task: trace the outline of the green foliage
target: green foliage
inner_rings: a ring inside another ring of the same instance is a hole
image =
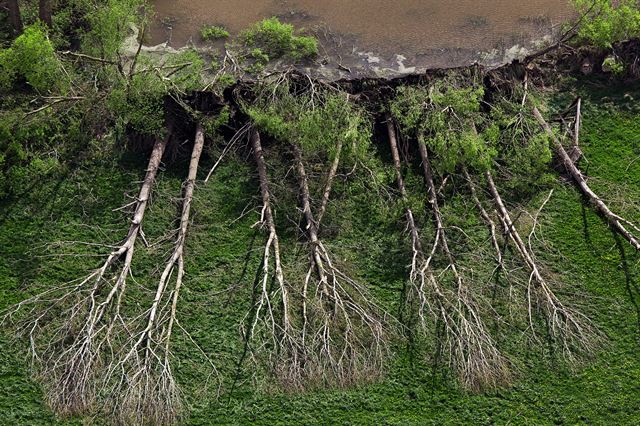
[[[602,65],[602,69],[606,72],[610,72],[616,76],[620,76],[624,73],[625,69],[625,65],[621,60],[614,56],[608,56],[604,61]]]
[[[123,40],[127,36],[131,23],[137,22],[138,13],[142,3],[141,0],[102,0],[93,4],[91,9],[87,15],[89,30],[82,35],[83,44],[82,42],[83,49],[86,53],[109,60],[117,59],[118,53],[122,45]]]
[[[260,48],[253,48],[249,54],[249,55],[254,61],[248,69],[248,71],[254,74],[257,74],[263,71],[270,59],[268,55]]]
[[[433,156],[433,166],[439,173],[451,173],[460,165],[480,169],[487,169],[496,153],[491,143],[494,132],[485,136],[477,130],[482,123],[483,118],[480,112],[480,105],[484,92],[483,88],[471,86],[458,88],[453,81],[444,80],[427,87],[415,87],[405,86],[398,88],[390,106],[391,112],[398,123],[402,132],[408,136],[425,142]]]
[[[218,95],[218,96],[223,97],[226,90],[238,82],[235,77],[232,73],[221,73],[216,76],[214,80],[210,84],[209,89]]]
[[[42,114],[26,117],[21,109],[0,111],[0,199],[27,191],[35,183],[47,178],[64,168],[61,159],[68,155],[72,161],[76,151],[80,150],[87,137],[82,121],[75,108],[70,108],[64,116],[51,114]]]
[[[604,47],[608,47],[617,42],[640,36],[640,10],[637,0],[573,0],[575,6],[578,12],[584,17],[579,30],[579,38],[593,44]]]
[[[296,143],[308,154],[327,154],[333,157],[337,142],[343,143],[345,157],[363,158],[369,150],[371,135],[371,125],[369,117],[364,110],[349,101],[346,93],[323,91],[312,93],[308,91],[294,93],[287,81],[274,87],[267,85],[260,91],[258,101],[244,106],[245,111],[262,131],[283,142]]]
[[[218,26],[204,26],[200,31],[201,36],[203,40],[207,41],[208,40],[217,40],[227,38],[231,35],[229,33],[224,27]]]
[[[129,125],[135,132],[157,136],[161,136],[164,128],[164,122],[163,101],[165,93],[160,87],[156,90],[150,89],[149,83],[157,83],[156,79],[149,75],[139,75],[134,77],[128,85],[112,90],[109,95],[107,104],[118,127],[124,129]]]
[[[26,27],[22,35],[15,39],[10,48],[0,51],[0,91],[6,91],[10,89],[20,80],[24,80],[32,88],[39,92],[45,93],[55,91],[63,91],[69,84],[62,70],[61,65],[56,55],[52,44],[47,35],[46,29],[38,23],[33,25]]]
[[[161,136],[164,130],[165,121],[164,116],[164,98],[170,94],[184,94],[200,88],[202,84],[202,71],[205,63],[196,51],[188,50],[174,55],[166,55],[163,67],[156,60],[143,54],[138,59],[137,71],[132,77],[121,76],[116,80],[108,94],[107,103],[114,121],[120,129],[130,127],[138,133],[157,136]]]
[[[97,2],[93,0],[69,0],[55,4],[54,3],[52,21],[53,26],[50,30],[49,35],[54,45],[58,49],[70,49],[77,45],[80,40],[89,27],[89,17],[96,9],[96,7],[105,7],[106,1],[104,0]],[[34,1],[33,8],[34,19],[36,12],[36,5]],[[23,8],[23,11],[28,8]]]
[[[205,66],[204,60],[196,50],[189,49],[173,55],[169,54],[164,57],[165,65],[168,69],[168,78],[170,82],[166,83],[168,88],[178,93],[188,93],[195,90],[201,89],[203,81],[202,78]]]
[[[500,173],[508,177],[504,183],[505,188],[520,196],[526,196],[537,192],[543,187],[554,181],[555,177],[550,171],[552,156],[551,142],[549,138],[532,116],[528,105],[523,106],[517,97],[512,98],[502,98],[491,106],[491,121],[496,130],[495,138],[498,154],[495,161],[499,164]],[[530,99],[535,97],[534,93],[529,93]],[[535,100],[539,106],[542,102]]]
[[[250,362],[240,362],[244,350],[237,326],[251,305],[252,272],[260,267],[260,240],[253,242],[260,211],[244,214],[247,205],[254,206],[257,187],[251,162],[233,155],[222,162],[209,183],[198,186],[193,207],[195,213],[186,248],[185,266],[187,274],[179,310],[180,325],[191,334],[176,332],[175,371],[191,412],[184,425],[281,425],[374,424],[405,425],[600,424],[639,425],[638,386],[640,378],[638,312],[639,257],[629,249],[620,250],[606,224],[587,206],[572,186],[555,180],[553,196],[543,211],[536,234],[545,241],[546,249],[537,251],[541,259],[563,274],[564,293],[583,294],[590,315],[608,337],[608,346],[587,365],[569,369],[553,364],[551,359],[540,355],[543,345],[534,343],[519,353],[523,358],[517,383],[511,388],[474,395],[451,386],[451,378],[438,372],[433,363],[418,360],[408,344],[395,346],[396,357],[387,377],[379,383],[348,390],[280,394],[255,391],[256,373]],[[128,217],[112,210],[131,201],[124,193],[135,193],[146,164],[143,158],[132,158],[108,149],[102,158],[88,157],[65,179],[42,178],[34,189],[0,208],[0,311],[38,290],[77,278],[95,265],[98,249],[63,243],[69,241],[112,243],[126,234]],[[386,310],[395,314],[400,299],[408,260],[399,242],[406,239],[406,232],[385,196],[372,193],[368,172],[363,172],[358,181],[337,179],[335,195],[324,227],[333,236],[326,241],[351,265],[349,272],[369,283]],[[640,192],[640,168],[638,138],[640,123],[633,101],[623,101],[625,93],[640,99],[639,87],[626,85],[613,96],[611,87],[590,96],[584,93],[583,148],[589,161],[590,184],[606,184],[627,194]],[[108,423],[109,419],[87,418],[56,419],[45,404],[41,390],[31,376],[24,340],[14,340],[5,326],[0,343],[0,425],[72,425]],[[135,265],[136,287],[151,287],[157,283],[157,267],[172,242],[160,243],[175,219],[175,200],[183,181],[186,164],[180,163],[162,172],[145,220],[145,233],[150,245],[138,244]],[[191,339],[212,357],[223,379],[223,395],[217,399],[217,386],[202,386],[210,372]],[[298,234],[283,234],[281,244],[286,263],[299,245]],[[204,158],[201,167],[204,174],[219,156],[219,150]],[[524,207],[537,211],[546,192]],[[90,146],[92,150],[115,144],[107,138]],[[293,213],[276,215],[282,225],[292,220]],[[277,147],[266,155],[268,160],[277,157]],[[628,211],[634,210],[633,204],[627,198]],[[384,181],[393,186],[392,176]],[[564,98],[558,108],[568,105]]]
[[[227,125],[231,117],[231,112],[229,106],[224,106],[221,111],[214,116],[205,118],[201,122],[205,130],[205,134],[211,138],[215,138],[219,135],[219,131],[221,127]]]
[[[317,56],[318,52],[318,45],[317,41],[314,37],[306,36],[296,36],[293,25],[280,22],[278,18],[274,17],[262,21],[256,24],[251,28],[241,33],[240,38],[247,47],[253,52],[255,48],[260,48],[269,59],[276,59],[286,56],[290,57],[295,60],[307,59]]]
[[[570,371],[550,364],[538,346],[521,353],[523,372],[514,388],[476,396],[459,391],[432,364],[416,360],[410,347],[397,345],[388,377],[380,383],[356,389],[298,394],[261,393],[252,386],[261,379],[249,362],[242,362],[243,345],[237,329],[251,303],[252,271],[258,269],[261,255],[254,240],[259,212],[250,212],[257,189],[252,165],[230,153],[207,185],[198,185],[186,256],[187,278],[179,307],[180,323],[191,335],[176,331],[175,370],[192,413],[186,424],[521,424],[640,423],[637,407],[640,372],[638,357],[638,255],[619,247],[601,218],[586,207],[574,188],[549,178],[550,142],[518,101],[504,100],[492,105],[490,123],[479,113],[482,94],[471,88],[456,89],[454,84],[404,95],[393,114],[408,137],[424,137],[442,172],[463,164],[483,169],[489,156],[499,164],[501,185],[514,193],[537,192],[542,181],[556,189],[537,228],[548,249],[538,251],[541,259],[566,274],[567,293],[586,293],[592,316],[610,339],[610,345],[590,366]],[[128,228],[128,218],[112,209],[131,201],[123,194],[134,193],[144,172],[145,158],[130,158],[113,148],[112,122],[149,134],[161,133],[164,97],[199,88],[203,62],[195,52],[184,52],[163,65],[143,55],[131,80],[116,72],[96,81],[100,104],[105,94],[111,115],[98,140],[84,121],[101,121],[88,105],[25,117],[28,103],[14,105],[13,93],[0,99],[0,274],[0,311],[32,293],[82,276],[98,252],[110,250],[97,244],[118,242]],[[337,180],[324,228],[338,260],[348,265],[350,274],[367,282],[386,310],[396,313],[406,275],[407,257],[397,243],[407,237],[398,220],[402,213],[384,195],[376,193],[370,178],[393,186],[393,175],[379,161],[366,172],[360,166],[351,177]],[[283,143],[299,142],[307,156],[331,157],[337,140],[343,141],[349,158],[361,158],[372,151],[370,118],[343,93],[323,90],[314,94],[288,86],[266,88],[255,104],[243,106],[262,130]],[[637,221],[638,213],[631,202],[640,194],[639,115],[621,96],[640,97],[637,88],[625,87],[609,106],[602,98],[612,96],[610,88],[586,100],[583,140],[593,186],[608,197],[622,193],[617,208]],[[109,422],[105,419],[55,419],[44,402],[41,389],[31,377],[22,344],[0,336],[0,424],[72,424]],[[144,225],[150,245],[139,244],[135,262],[136,288],[145,289],[157,282],[157,265],[170,248],[165,233],[175,225],[175,198],[183,184],[185,165],[180,162],[161,174]],[[114,18],[103,13],[84,40],[87,53],[113,58],[126,27],[116,23],[132,20],[113,8]],[[278,209],[283,251],[288,269],[301,265],[298,235],[286,210]],[[26,70],[11,66],[0,71],[0,87],[17,88],[22,79],[53,91],[63,89],[38,70],[29,80]],[[217,399],[215,386],[202,386],[210,371],[199,350],[211,356],[222,375],[224,398]],[[452,224],[468,223],[464,210],[453,196],[443,209]],[[203,121],[209,137],[230,119],[226,108],[217,117]],[[88,11],[133,1],[90,0]],[[211,145],[211,157],[203,156],[202,171],[220,156],[219,146]],[[13,47],[0,52],[0,68],[12,63]],[[284,177],[287,164],[270,164],[269,172]],[[286,179],[275,179],[274,191],[285,193]],[[280,208],[296,205],[284,197],[273,197]],[[65,241],[97,242],[96,246],[70,246]],[[34,50],[42,46],[25,42],[21,49]],[[270,60],[262,48],[254,59]],[[278,145],[267,160],[277,162]],[[408,184],[421,180],[409,171]],[[427,236],[429,219],[417,217],[423,224]],[[539,196],[526,208],[539,208]],[[414,192],[416,207],[425,201]],[[474,272],[488,265],[470,264]],[[56,16],[53,22],[61,25],[63,17]]]

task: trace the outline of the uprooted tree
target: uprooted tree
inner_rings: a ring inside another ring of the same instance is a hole
[[[203,183],[197,180],[211,131],[228,120],[230,107],[236,115],[228,130],[240,129],[222,152],[246,138],[245,157],[255,175],[258,218],[254,226],[264,233],[257,272],[250,307],[239,328],[252,359],[251,370],[257,376],[256,364],[286,392],[355,386],[379,379],[393,361],[394,349],[407,342],[435,366],[442,359],[462,387],[476,392],[510,384],[523,345],[559,353],[571,366],[598,349],[602,335],[571,296],[580,291],[563,291],[562,276],[552,272],[539,233],[552,192],[544,198],[553,167],[567,177],[612,230],[640,252],[640,226],[599,193],[579,164],[581,101],[577,99],[575,118],[565,137],[554,125],[568,118],[551,116],[528,73],[534,64],[508,66],[497,84],[486,84],[503,70],[479,76],[478,68],[394,81],[325,82],[291,72],[266,74],[265,65],[276,58],[309,59],[319,54],[315,38],[298,36],[291,25],[269,18],[241,34],[242,45],[230,45],[220,65],[190,48],[156,57],[143,49],[144,19],[137,19],[140,1],[65,2],[5,0],[13,35],[0,52],[0,197],[20,195],[11,179],[28,181],[27,164],[32,158],[34,175],[46,168],[32,152],[40,149],[75,161],[79,153],[58,141],[72,135],[83,150],[127,140],[127,148],[149,156],[129,203],[117,209],[128,216],[114,241],[85,241],[79,254],[98,260],[75,279],[42,289],[37,282],[29,297],[6,314],[29,343],[36,377],[44,385],[46,402],[60,416],[106,414],[115,424],[178,424],[187,411],[181,390],[179,336],[198,346],[180,322],[186,309],[185,292],[189,287],[188,263],[197,185],[204,185],[222,159],[218,161]],[[343,254],[354,249],[338,245],[334,236],[345,221],[341,215],[349,190],[370,201],[384,193],[389,223],[406,225],[406,243],[384,248],[404,259],[407,269],[404,291],[392,288],[402,314],[394,318],[386,312],[390,301],[375,299],[379,292]],[[637,0],[574,0],[585,18],[543,55],[574,36],[608,48],[639,32]],[[177,213],[158,245],[166,249],[164,257],[154,257],[155,269],[145,279],[137,262],[150,248],[143,229],[154,222],[150,206],[164,167],[189,160],[179,194],[176,187]],[[131,52],[121,45],[134,19],[142,29]],[[225,111],[212,113],[206,101],[224,92]],[[259,80],[233,85],[249,71]],[[525,71],[524,89],[512,76]],[[217,366],[197,347],[212,372]],[[77,20],[83,28],[62,28]],[[56,48],[79,45],[78,50],[61,51]],[[471,216],[473,224],[459,219],[458,214]],[[202,75],[216,76],[206,86]],[[529,207],[541,196],[539,209]]]
[[[486,162],[487,150],[481,139],[472,133],[473,114],[478,111],[481,89],[471,87],[467,89],[447,89],[444,84],[428,87],[400,88],[390,107],[394,119],[399,122],[402,134],[416,141],[423,173],[427,202],[435,230],[431,246],[425,253],[411,210],[406,210],[412,241],[412,260],[409,278],[413,295],[419,301],[418,314],[423,330],[433,321],[442,328],[443,340],[439,343],[451,367],[457,374],[462,384],[472,390],[504,384],[509,379],[508,362],[498,349],[494,339],[489,333],[481,306],[482,293],[471,286],[465,272],[459,266],[448,236],[448,229],[441,211],[438,191],[435,180],[434,166],[441,177],[454,171],[458,165],[467,163],[471,165]],[[406,190],[402,181],[395,126],[389,119],[387,125],[397,178],[402,197],[406,200]],[[437,270],[436,262],[443,265],[441,270]]]
[[[490,235],[488,240],[495,254],[496,270],[512,282],[519,283],[523,293],[526,330],[537,340],[540,318],[549,336],[555,341],[566,358],[573,361],[577,354],[590,354],[594,349],[600,336],[586,316],[564,303],[556,296],[549,279],[544,276],[544,268],[536,258],[530,237],[527,245],[505,204],[493,177],[494,169],[499,166],[505,154],[511,155],[516,151],[521,171],[504,163],[501,172],[517,175],[526,170],[525,162],[534,163],[541,149],[547,141],[523,114],[523,107],[515,101],[503,103],[497,113],[501,118],[489,122],[481,111],[483,88],[468,82],[461,83],[454,78],[425,87],[401,88],[391,103],[392,116],[399,123],[403,135],[416,143],[427,191],[428,206],[433,220],[435,234],[430,250],[425,253],[413,212],[407,207],[406,215],[412,243],[412,265],[409,280],[418,303],[418,315],[425,326],[425,320],[436,319],[443,331],[442,349],[465,386],[474,389],[496,386],[509,381],[509,363],[499,350],[486,324],[497,314],[489,305],[477,278],[473,284],[466,274],[474,274],[473,270],[465,271],[459,266],[447,235],[449,231],[439,203],[448,179],[457,180],[467,186],[474,204]],[[528,279],[519,279],[505,267],[505,244],[513,245],[515,252],[529,272]],[[388,130],[401,197],[406,199],[397,146],[396,130],[392,121],[388,120]],[[477,181],[484,182],[490,200],[495,207],[495,214],[490,214],[485,207],[484,192],[478,189]],[[425,317],[425,306],[433,318]],[[438,263],[442,264],[442,272],[436,270]],[[437,260],[438,250],[444,259]],[[443,183],[438,188],[436,177]]]
[[[629,242],[633,248],[640,251],[640,227],[629,220],[613,212],[601,198],[590,188],[584,175],[577,166],[574,159],[569,155],[564,147],[549,125],[545,120],[536,106],[532,110],[535,118],[540,124],[552,142],[555,151],[561,162],[562,166],[571,177],[581,192],[589,201],[593,205],[596,210],[608,223],[616,232]],[[576,121],[578,124],[575,131],[576,137],[573,143],[577,142],[577,134],[578,136],[580,110],[578,109],[578,117]]]
[[[286,80],[279,79],[257,91],[257,99],[246,109],[256,126],[275,139],[277,144],[284,144],[282,151],[289,152],[297,175],[298,197],[302,214],[303,231],[309,250],[309,268],[305,276],[289,278],[292,288],[281,287],[282,323],[278,329],[282,336],[275,341],[281,344],[274,348],[278,356],[273,358],[276,375],[286,388],[302,389],[328,385],[346,386],[378,377],[384,367],[383,362],[387,355],[388,331],[381,311],[371,298],[366,287],[342,271],[320,236],[321,223],[330,201],[334,181],[342,160],[353,162],[368,148],[370,138],[363,112],[349,103],[348,95],[335,90],[317,89],[312,81],[310,86],[298,87]],[[252,139],[263,199],[263,213],[268,229],[274,227],[271,208],[268,179],[256,131]],[[317,185],[319,197],[314,200],[310,188],[310,177],[305,169],[309,161],[327,163],[326,171]],[[272,307],[263,282],[257,313],[261,312],[263,304]],[[278,250],[275,244],[275,271],[277,282],[283,282]],[[268,241],[277,240],[273,228]],[[276,316],[271,312],[267,312],[268,319]],[[265,250],[264,265],[268,261]]]
[[[197,124],[187,178],[183,186],[181,198],[182,207],[177,229],[173,232],[173,248],[161,272],[154,294],[149,298],[137,284],[132,289],[129,280],[135,275],[132,266],[137,242],[141,236],[145,215],[164,153],[172,138],[170,130],[164,138],[158,138],[153,147],[144,180],[134,201],[119,209],[133,209],[130,226],[125,238],[114,246],[102,264],[85,277],[48,290],[22,302],[10,312],[10,316],[22,316],[21,331],[29,337],[33,359],[39,364],[39,375],[47,385],[47,399],[54,410],[63,415],[84,414],[102,406],[123,423],[173,425],[182,413],[180,390],[173,375],[171,345],[174,328],[179,327],[178,308],[185,272],[184,261],[185,245],[190,223],[190,215],[200,160],[205,140],[203,125]],[[132,310],[127,298],[134,298],[139,311]]]
[[[538,257],[537,226],[549,196],[535,213],[516,204],[548,176],[553,151],[574,183],[615,231],[638,249],[639,227],[611,210],[589,186],[586,178],[538,109],[528,103],[542,104],[534,92],[493,93],[490,101],[478,80],[454,74],[430,83],[397,87],[381,112],[334,86],[286,73],[233,92],[242,118],[234,144],[245,136],[257,179],[259,227],[265,233],[252,305],[240,328],[252,359],[276,379],[282,389],[301,391],[323,387],[347,387],[371,381],[383,375],[401,329],[416,328],[425,357],[433,350],[442,355],[462,386],[475,392],[505,385],[512,381],[515,355],[500,345],[500,337],[515,329],[530,337],[528,341],[538,345],[545,338],[571,363],[596,351],[601,335],[587,316],[557,294],[561,284]],[[126,70],[114,64],[98,64],[116,72],[118,85],[108,96],[124,127],[155,138],[144,178],[136,198],[121,209],[131,209],[131,222],[123,240],[109,247],[102,263],[82,278],[45,291],[22,302],[12,312],[31,343],[32,354],[52,408],[62,415],[84,414],[101,407],[123,423],[175,424],[184,411],[179,386],[172,369],[172,344],[179,317],[180,294],[185,284],[185,254],[199,165],[206,142],[202,120],[207,119],[181,98],[193,84],[190,74],[181,74],[179,65],[158,65],[142,57]],[[412,315],[393,320],[336,250],[322,220],[339,223],[339,189],[349,185],[349,176],[358,174],[393,177],[408,236],[406,291],[400,304]],[[193,143],[176,229],[171,232],[171,247],[150,290],[136,283],[133,263],[154,185],[164,156],[175,144],[171,125],[159,133],[159,123],[139,111],[163,111],[166,107],[164,92],[170,93],[172,107],[189,117]],[[448,205],[466,199],[484,233],[481,239],[457,225]],[[381,114],[392,162],[388,167],[377,157],[373,131],[373,114]],[[290,263],[295,257],[281,235],[298,237],[296,246],[305,253],[302,268]],[[488,283],[502,279],[509,283],[509,300],[499,301]],[[159,74],[164,88],[145,91],[148,73]],[[577,143],[581,118],[578,105],[572,141]]]

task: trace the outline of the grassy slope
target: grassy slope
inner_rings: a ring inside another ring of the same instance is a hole
[[[215,377],[203,388],[203,378],[209,373],[202,358],[184,335],[177,335],[176,355],[178,360],[195,359],[195,366],[178,361],[176,371],[192,409],[189,424],[461,424],[640,424],[640,257],[625,244],[619,245],[600,218],[582,206],[580,197],[570,185],[559,183],[546,209],[543,231],[550,249],[543,254],[572,290],[587,295],[589,312],[610,340],[608,345],[593,362],[573,372],[530,356],[514,388],[483,395],[468,395],[452,387],[448,379],[433,375],[430,367],[401,355],[384,382],[351,391],[315,393],[304,395],[271,395],[253,390],[249,377],[252,368],[235,368],[243,349],[238,338],[237,325],[250,305],[250,285],[254,276],[261,236],[249,227],[258,219],[255,212],[234,221],[252,201],[257,188],[249,168],[234,160],[221,167],[214,182],[198,188],[196,193],[194,226],[188,246],[186,287],[183,300],[181,322],[205,352],[213,353],[226,389],[219,403],[213,399],[216,389]],[[78,277],[94,259],[74,257],[55,258],[47,255],[64,251],[95,253],[72,246],[50,249],[45,244],[54,241],[118,241],[126,225],[121,215],[110,210],[126,202],[122,192],[134,190],[142,164],[126,158],[111,160],[107,153],[66,178],[54,181],[46,179],[17,201],[0,206],[0,310],[18,301],[33,282],[45,286]],[[631,198],[640,194],[640,160],[628,165],[640,155],[640,121],[632,99],[624,97],[626,89],[634,98],[640,97],[638,88],[601,89],[579,84],[572,88],[586,95],[583,143],[589,163],[588,174],[600,178],[593,186],[625,188]],[[404,274],[399,226],[384,222],[374,207],[355,209],[339,218],[350,223],[349,231],[335,232],[342,245],[349,248],[340,254],[354,258],[354,273],[371,281],[375,293],[391,306],[397,301]],[[7,331],[0,340],[0,424],[57,424],[42,400],[42,391],[29,377],[23,341],[11,341]],[[183,167],[178,164],[163,174],[145,229],[149,241],[159,239],[175,213],[172,197],[178,195]],[[166,243],[141,251],[135,267],[137,280],[146,281],[165,252]],[[299,255],[293,235],[283,236],[288,254]],[[359,202],[357,193],[347,200],[353,207]],[[635,218],[639,217],[636,197]],[[625,262],[619,247],[624,247]]]

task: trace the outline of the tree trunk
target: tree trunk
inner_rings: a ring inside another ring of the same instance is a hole
[[[574,351],[579,350],[586,354],[592,353],[597,345],[599,338],[599,332],[592,326],[591,322],[585,315],[562,303],[552,290],[550,285],[543,276],[530,247],[525,244],[508,212],[491,174],[488,170],[485,175],[492,196],[497,207],[500,218],[506,233],[530,271],[529,280],[527,285],[528,317],[531,330],[534,330],[534,323],[533,319],[534,309],[533,303],[535,298],[545,318],[545,322],[550,336],[562,346],[565,357],[570,361],[574,360]]]
[[[323,291],[326,291],[327,279],[325,275],[324,265],[318,251],[319,243],[317,223],[312,212],[311,207],[310,193],[308,183],[308,178],[305,170],[301,150],[295,143],[292,147],[296,163],[296,166],[299,178],[300,191],[304,217],[307,224],[306,229],[311,246],[311,254],[323,287]]]
[[[255,317],[247,335],[249,339],[254,335],[263,309],[267,309],[267,316],[271,322],[275,321],[275,317],[272,311],[273,305],[269,288],[270,268],[270,257],[273,252],[275,280],[280,290],[282,301],[283,316],[281,325],[270,324],[271,330],[281,329],[283,336],[276,344],[286,345],[291,338],[291,330],[292,326],[289,316],[289,298],[288,289],[285,284],[280,252],[279,240],[271,204],[271,196],[266,164],[262,147],[260,135],[257,130],[252,130],[250,138],[259,178],[262,203],[261,219],[258,223],[265,227],[268,232],[268,238],[264,248],[262,264],[263,274],[261,281],[261,294],[258,299]]]
[[[639,232],[638,227],[622,217],[612,212],[609,208],[592,189],[588,185],[584,176],[575,164],[565,149],[539,111],[536,107],[533,107],[533,114],[552,141],[556,152],[562,162],[563,166],[571,176],[582,193],[586,196],[596,209],[607,221],[612,228],[626,239],[636,250],[640,251],[640,239],[626,228],[624,224]]]
[[[118,384],[112,390],[112,394],[116,396],[120,423],[125,424],[145,424],[152,418],[151,424],[175,424],[182,406],[180,393],[171,369],[171,343],[173,327],[177,322],[177,307],[184,276],[184,252],[197,173],[205,138],[202,125],[198,123],[196,129],[196,135],[189,168],[188,177],[183,186],[182,212],[180,218],[180,224],[172,253],[166,263],[158,283],[154,299],[146,313],[147,317],[146,326],[134,334],[136,324],[130,324],[128,330],[132,331],[131,338],[127,343],[127,350],[116,360],[114,372]],[[169,289],[170,282],[175,275],[175,282],[173,289]],[[153,392],[149,392],[148,383],[154,383]]]
[[[482,218],[489,229],[491,237],[492,244],[496,253],[496,259],[499,268],[503,270],[505,269],[502,252],[497,236],[497,228],[495,223],[487,211],[482,204],[478,195],[478,191],[466,167],[463,170],[464,176],[468,183],[471,192],[472,198]]]
[[[52,17],[51,4],[51,0],[39,0],[39,19],[44,23],[50,28],[52,27]]]
[[[305,169],[303,154],[298,145],[292,144],[291,148],[295,160],[300,190],[300,196],[310,252],[310,268],[305,279],[302,296],[303,307],[303,320],[302,341],[305,361],[303,378],[309,381],[330,380],[341,386],[356,383],[366,377],[379,374],[386,351],[386,332],[378,314],[378,308],[369,298],[367,289],[339,270],[333,262],[329,253],[318,236],[318,222],[312,210],[308,176]],[[310,278],[315,268],[318,279],[313,291],[310,291]],[[327,200],[330,191],[325,189]],[[301,383],[299,387],[304,388],[305,384]],[[335,176],[335,171],[328,174]]]
[[[455,311],[453,316],[447,312],[440,315],[443,320],[452,318],[453,322],[445,325],[445,337],[444,346],[450,345],[448,349],[451,363],[457,371],[461,383],[468,389],[477,390],[496,387],[510,382],[510,374],[507,362],[498,349],[494,340],[487,330],[474,294],[474,289],[468,286],[462,272],[458,267],[454,256],[450,249],[443,218],[440,209],[428,149],[423,137],[418,137],[418,146],[422,162],[425,184],[427,188],[431,210],[436,229],[434,248],[439,244],[450,265],[444,270],[449,269],[453,275],[456,287],[454,291],[450,293],[447,304]],[[439,290],[443,296],[445,291]]]
[[[23,27],[19,5],[18,0],[8,0],[7,3],[9,14],[10,21],[12,26],[13,34],[17,36],[22,33]]]
[[[489,189],[496,205],[499,214],[505,228],[506,233],[513,243],[521,256],[530,269],[531,275],[540,285],[546,285],[546,281],[543,277],[539,269],[535,260],[529,251],[527,246],[518,232],[512,219],[505,205],[494,181],[491,173],[488,170],[485,175]]]
[[[408,197],[402,174],[401,162],[396,138],[395,127],[390,117],[387,117],[387,128],[391,152],[393,160],[397,186],[400,192],[402,201],[406,204],[405,213],[408,225],[412,238],[412,246],[415,254],[423,258],[423,250],[419,234],[418,228],[415,221],[414,215],[411,209],[408,205]]]
[[[326,211],[329,202],[330,196],[332,189],[332,185],[336,175],[339,166],[343,144],[342,140],[339,140],[336,146],[336,151],[335,156],[330,169],[328,173],[326,183],[324,188],[323,195],[319,212],[317,216],[317,221],[316,223],[319,232],[320,225]]]

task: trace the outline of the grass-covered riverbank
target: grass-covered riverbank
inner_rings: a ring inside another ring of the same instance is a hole
[[[257,191],[257,182],[242,158],[228,157],[211,182],[199,185],[192,232],[188,245],[188,283],[182,304],[182,324],[205,352],[212,355],[224,383],[220,399],[216,399],[217,383],[214,375],[206,388],[204,379],[210,372],[198,350],[181,334],[176,345],[176,373],[191,412],[187,424],[472,424],[633,424],[638,422],[640,365],[638,358],[639,326],[638,255],[610,232],[605,223],[584,204],[572,185],[556,180],[539,230],[549,248],[539,254],[567,284],[561,294],[580,294],[581,305],[608,337],[607,345],[590,361],[572,370],[564,367],[530,347],[512,388],[472,396],[452,385],[451,378],[408,354],[400,344],[386,378],[380,383],[346,391],[327,391],[296,395],[267,395],[254,387],[248,378],[253,372],[251,365],[236,366],[244,351],[236,326],[250,306],[250,286],[258,261],[253,225],[256,213],[240,216]],[[122,193],[135,191],[134,181],[139,180],[143,160],[119,154],[114,146],[107,144],[92,150],[75,168],[54,177],[36,177],[20,198],[3,203],[0,252],[2,303],[3,310],[25,297],[33,283],[47,286],[76,278],[92,263],[94,250],[79,248],[70,242],[117,240],[125,228],[121,213],[111,210],[127,202]],[[566,90],[584,96],[583,166],[593,178],[593,185],[607,194],[627,197],[628,214],[638,219],[637,196],[640,192],[639,129],[638,110],[634,100],[640,95],[639,87],[585,80],[567,85]],[[333,209],[336,214],[333,245],[352,261],[352,274],[367,280],[374,292],[391,310],[395,309],[405,273],[403,257],[398,245],[403,231],[392,218],[393,206],[375,205],[355,209],[362,195],[343,188]],[[1,424],[53,424],[66,422],[56,419],[45,406],[41,389],[30,377],[25,347],[5,330],[2,342]],[[153,247],[172,220],[176,206],[171,196],[180,188],[184,168],[174,163],[161,178],[144,230],[152,248],[139,247],[140,258],[135,262],[137,280],[143,283],[151,278],[157,258],[163,256],[166,243]],[[282,245],[290,256],[301,256],[295,235],[284,235]],[[535,197],[528,207],[536,209],[548,192]],[[559,108],[570,97],[557,96]],[[203,167],[211,165],[216,155],[208,156]]]

